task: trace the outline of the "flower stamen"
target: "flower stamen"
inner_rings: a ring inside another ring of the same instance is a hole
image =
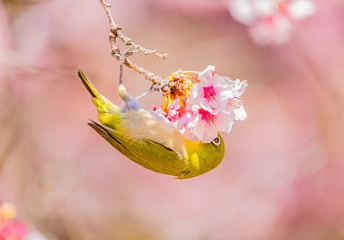
[[[208,87],[203,87],[204,94],[203,94],[205,99],[209,100],[207,101],[213,100],[216,96],[216,92],[213,86],[206,86]]]
[[[211,113],[208,111],[205,110],[201,108],[198,111],[198,112],[201,116],[201,119],[207,123],[207,125],[214,125],[216,122],[216,116]]]

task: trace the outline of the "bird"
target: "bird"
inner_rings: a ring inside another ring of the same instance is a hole
[[[122,154],[129,159],[145,168],[158,173],[174,176],[178,179],[186,179],[198,176],[207,172],[215,168],[222,162],[225,152],[225,142],[220,134],[211,142],[205,143],[200,140],[196,141],[187,138],[180,132],[165,118],[152,111],[146,110],[142,107],[137,100],[129,94],[124,86],[123,81],[118,84],[118,93],[124,104],[121,106],[114,104],[100,93],[98,91],[80,67],[77,71],[78,76],[90,94],[93,102],[97,110],[100,123],[91,120],[87,123],[93,129],[103,138]]]

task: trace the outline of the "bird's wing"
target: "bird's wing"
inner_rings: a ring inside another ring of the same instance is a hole
[[[185,137],[170,123],[164,118],[160,116],[153,112],[147,111],[141,108],[136,111],[128,111],[122,114],[123,121],[119,124],[118,123],[118,128],[124,129],[121,132],[126,135],[126,137],[133,139],[149,139],[149,140],[160,144],[174,150],[178,154],[180,158],[186,158]]]
[[[130,138],[116,130],[108,128],[92,121],[88,124],[100,135],[119,151],[128,158],[144,167],[157,172],[171,175],[178,176],[181,172],[185,170],[186,166],[186,161],[182,158],[180,154],[173,149],[168,147],[157,141],[145,138],[139,139]]]
[[[129,150],[109,134],[105,127],[91,120],[89,121],[92,121],[87,124],[91,127],[101,136],[107,141],[111,144],[120,152],[124,155],[131,159],[135,157]]]

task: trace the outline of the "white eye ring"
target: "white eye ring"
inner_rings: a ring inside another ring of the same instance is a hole
[[[217,137],[213,139],[212,142],[215,146],[219,146],[221,143],[221,139],[218,137]]]

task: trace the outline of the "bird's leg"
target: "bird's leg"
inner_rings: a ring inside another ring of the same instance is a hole
[[[115,57],[119,59],[120,65],[119,75],[118,92],[119,96],[123,99],[122,100],[126,101],[128,93],[127,92],[123,84],[124,67],[123,67],[126,60],[126,59],[125,55],[118,54],[114,54],[116,55]]]
[[[122,67],[126,64],[128,64],[128,57],[133,55],[135,53],[139,51],[137,49],[133,49],[133,47],[130,47],[122,53],[121,55],[119,49],[116,53],[112,53],[113,56],[120,62],[119,81],[119,85],[122,85],[123,83],[123,77],[124,67]]]
[[[115,54],[114,56],[119,59],[120,65],[119,76],[118,93],[119,95],[125,103],[125,105],[122,109],[122,111],[132,110],[136,110],[140,108],[140,106],[136,99],[129,95],[125,87],[124,88],[123,79],[124,65],[127,60],[127,57],[133,54],[136,51],[132,51],[130,48],[127,50],[122,54]]]

